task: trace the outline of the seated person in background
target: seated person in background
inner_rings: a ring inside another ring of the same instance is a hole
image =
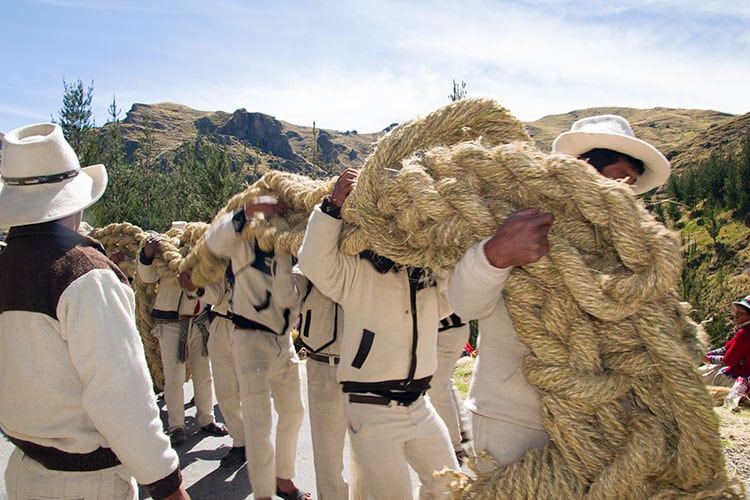
[[[706,354],[706,364],[700,368],[705,384],[732,387],[736,378],[750,376],[750,295],[749,295],[733,303],[734,309],[734,321],[737,329],[732,338],[728,341],[721,348],[710,351]]]

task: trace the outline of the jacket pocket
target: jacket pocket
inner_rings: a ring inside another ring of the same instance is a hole
[[[360,343],[356,354],[352,362],[352,366],[356,368],[361,368],[370,352],[375,337],[375,333],[364,328]]]

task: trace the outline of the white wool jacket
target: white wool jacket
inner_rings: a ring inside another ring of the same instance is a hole
[[[76,454],[85,454],[101,448],[110,448],[141,485],[164,481],[172,483],[165,495],[179,486],[179,464],[177,455],[163,432],[141,341],[134,319],[134,295],[124,276],[103,254],[103,250],[96,242],[57,224],[47,223],[10,229],[7,249],[0,257],[0,428],[12,438]]]
[[[478,318],[479,328],[478,354],[466,406],[472,411],[484,416],[536,429],[543,429],[539,411],[540,407],[538,392],[526,380],[522,370],[522,361],[530,351],[518,338],[503,298],[503,287],[513,268],[495,268],[487,259],[483,249],[489,237],[469,249],[454,269],[448,279],[448,300],[455,313],[464,318]]]
[[[339,356],[341,352],[341,342],[343,331],[343,311],[341,307],[323,294],[295,267],[294,275],[303,294],[299,318],[299,341],[309,353],[333,356]]]
[[[144,257],[141,253],[138,259],[137,268],[138,277],[145,283],[154,283],[159,282],[159,289],[154,301],[152,316],[156,319],[167,320],[175,320],[186,317],[195,316],[201,312],[204,307],[197,296],[191,294],[181,288],[176,276],[161,279],[154,265]]]
[[[262,251],[256,244],[255,240],[247,240],[240,236],[244,223],[244,215],[240,212],[235,214],[228,214],[213,222],[205,234],[204,238],[210,252],[218,256],[231,259],[234,283],[233,283],[229,309],[234,323],[239,328],[257,329],[278,335],[289,333],[292,322],[298,311],[300,295],[292,275],[292,263],[291,256]]]
[[[381,273],[366,259],[341,253],[338,246],[342,221],[322,212],[320,206],[316,206],[309,219],[306,233],[299,254],[299,267],[322,293],[341,305],[344,312],[344,329],[337,377],[345,392],[365,392],[373,390],[403,390],[419,392],[425,389],[424,382],[428,383],[437,366],[436,343],[440,319],[450,314],[442,281],[428,283],[420,282],[418,286],[410,286],[409,270],[405,267]]]

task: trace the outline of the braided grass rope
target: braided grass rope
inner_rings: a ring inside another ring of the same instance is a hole
[[[271,171],[241,193],[234,196],[217,215],[215,219],[244,207],[252,198],[263,195],[272,194],[286,203],[288,210],[285,218],[274,217],[269,220],[258,218],[247,224],[243,230],[242,237],[249,240],[255,238],[262,250],[268,251],[273,248],[280,253],[296,255],[303,239],[308,217],[314,206],[322,200],[324,196],[331,193],[335,180],[314,180],[300,175],[275,171]],[[197,242],[192,250],[180,264],[180,270],[190,270],[193,283],[199,286],[203,286],[219,281],[224,273],[228,263],[226,259],[220,258],[210,253],[202,239]]]
[[[136,262],[139,252],[149,235],[139,227],[124,221],[123,223],[114,223],[91,232],[91,236],[100,241],[110,256],[119,251],[124,253],[124,259],[117,265],[131,280],[131,286],[133,287],[136,301],[136,323],[144,348],[147,364],[154,388],[162,391],[164,387],[164,380],[159,341],[151,334],[154,324],[151,314],[156,294],[156,285],[143,282],[138,276]]]
[[[576,498],[729,497],[741,495],[743,487],[727,480],[716,418],[709,398],[685,346],[693,328],[673,291],[680,275],[682,259],[678,239],[648,214],[628,187],[604,178],[587,164],[566,156],[540,153],[530,142],[520,122],[491,100],[460,100],[419,120],[400,126],[383,138],[367,161],[343,210],[345,228],[339,245],[349,255],[369,248],[402,264],[429,267],[444,276],[470,246],[492,233],[512,211],[533,206],[555,214],[550,234],[551,252],[537,263],[514,269],[503,294],[519,337],[532,351],[522,365],[528,381],[539,390],[543,423],[552,440],[544,449],[530,451],[510,465],[476,473],[475,479],[449,470],[456,498]],[[331,190],[332,183],[317,183],[294,175],[273,173],[268,175],[229,202],[223,213],[238,208],[249,196],[272,193],[290,205],[288,227],[274,219],[253,221],[243,232],[245,237],[255,237],[263,247],[296,254],[309,208]],[[225,270],[200,242],[180,266],[209,281]]]

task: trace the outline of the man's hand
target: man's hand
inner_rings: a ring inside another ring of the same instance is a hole
[[[195,291],[198,287],[193,283],[191,279],[191,275],[190,271],[183,271],[178,274],[178,281],[181,287],[189,292]]]
[[[344,202],[354,187],[358,176],[358,171],[351,169],[346,169],[339,177],[336,182],[331,197],[331,201],[336,207],[341,207]]]
[[[161,240],[161,236],[152,236],[148,238],[148,239],[143,249],[143,254],[146,259],[152,259],[154,256]]]
[[[538,261],[549,252],[548,233],[554,217],[552,213],[543,213],[537,208],[530,208],[510,214],[494,235],[484,246],[484,251],[488,260],[494,267],[501,268],[512,266],[521,266]]]
[[[118,251],[113,252],[109,257],[111,261],[118,265],[126,258],[126,254],[121,250],[116,250]]]
[[[284,217],[287,212],[287,207],[285,203],[273,196],[267,195],[254,197],[245,207],[245,217],[249,220],[253,217],[255,213],[262,213],[267,216],[271,216],[275,215]]]

